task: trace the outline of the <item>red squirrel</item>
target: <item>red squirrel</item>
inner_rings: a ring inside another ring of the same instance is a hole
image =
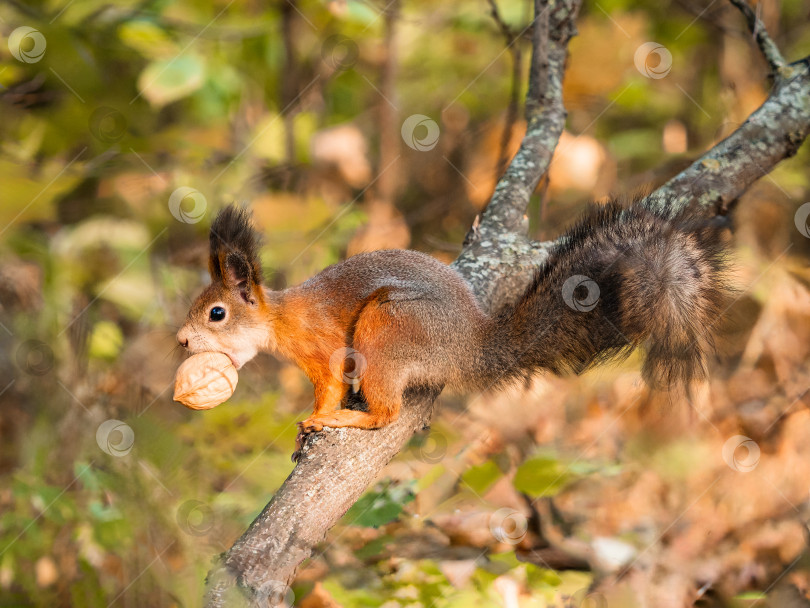
[[[212,281],[194,303],[176,339],[191,353],[217,350],[229,356],[237,370],[260,351],[275,353],[296,363],[315,385],[314,411],[300,426],[303,433],[334,427],[380,428],[397,419],[406,387],[418,385],[467,391],[484,390],[542,371],[579,373],[593,364],[644,343],[647,352],[642,375],[654,385],[688,382],[705,374],[705,357],[712,345],[712,327],[720,316],[724,295],[721,227],[714,223],[679,218],[667,219],[636,203],[627,209],[615,203],[592,207],[560,240],[517,301],[489,315],[481,309],[470,287],[455,270],[424,253],[407,250],[385,250],[358,254],[327,268],[300,285],[275,292],[264,287],[258,252],[261,242],[247,211],[233,204],[221,210],[211,226],[209,269]],[[351,392],[360,390],[368,410],[343,409]]]

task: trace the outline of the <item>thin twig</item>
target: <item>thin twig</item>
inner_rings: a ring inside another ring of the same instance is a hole
[[[384,204],[393,207],[401,179],[399,167],[395,162],[400,152],[400,132],[397,120],[397,81],[399,64],[398,51],[399,24],[401,13],[400,0],[386,0],[387,5],[384,10],[384,32],[383,37],[384,57],[380,70],[380,97],[378,101],[378,125],[380,141],[378,180],[372,194]],[[389,166],[391,170],[383,170]]]
[[[508,162],[509,144],[511,141],[514,128],[517,121],[520,102],[520,98],[522,67],[522,51],[517,43],[510,50],[512,61],[512,71],[509,103],[501,137],[499,148],[498,158],[495,171],[495,176],[496,180],[500,179]]]
[[[753,8],[748,4],[747,0],[729,0],[733,5],[737,7],[744,16],[747,22],[748,26],[756,41],[765,59],[773,71],[777,73],[786,66],[786,62],[777,46],[770,37],[763,23],[759,18]]]
[[[295,141],[294,124],[298,108],[293,102],[297,99],[299,90],[297,62],[295,44],[296,14],[298,10],[295,4],[296,0],[288,0],[280,2],[281,27],[284,52],[284,76],[281,80],[279,88],[280,108],[287,108],[282,114],[284,130],[285,165],[293,166],[295,155]],[[288,171],[284,184],[285,188],[289,186],[290,174]]]
[[[530,64],[529,85],[525,110],[527,122],[540,114],[545,106],[545,102],[550,92],[550,87],[548,78],[549,70],[549,9],[547,0],[535,0],[535,16],[532,40],[532,59]]]
[[[500,14],[497,4],[495,0],[488,0],[490,7],[490,12],[493,19],[500,30],[508,46],[511,45],[515,38],[515,34],[511,28],[503,19]]]
[[[491,10],[491,16],[500,30],[512,60],[512,70],[509,103],[501,138],[495,171],[496,182],[501,177],[508,161],[508,150],[515,124],[517,120],[520,101],[520,95],[522,71],[522,51],[519,38],[508,24],[502,18],[495,0],[488,0]]]

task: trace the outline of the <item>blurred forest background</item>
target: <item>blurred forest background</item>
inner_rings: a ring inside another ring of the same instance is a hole
[[[296,424],[312,404],[311,385],[297,368],[263,355],[243,368],[235,397],[214,411],[192,412],[171,401],[174,371],[182,358],[174,337],[191,300],[206,281],[207,228],[217,209],[235,200],[249,205],[268,238],[262,254],[270,285],[282,288],[360,250],[411,247],[451,262],[519,140],[529,42],[519,36],[529,22],[530,2],[499,0],[500,26],[486,0],[410,0],[237,2],[221,0],[9,0],[0,7],[0,606],[199,606],[210,561],[240,535],[291,470]],[[810,147],[806,146],[743,196],[735,216],[732,282],[739,296],[726,315],[711,378],[690,396],[652,395],[640,382],[638,357],[572,378],[545,377],[503,393],[441,398],[431,431],[416,437],[304,565],[286,598],[298,606],[547,607],[808,606],[810,514],[810,228]],[[539,239],[554,238],[589,200],[634,193],[661,183],[740,124],[768,94],[767,70],[736,11],[723,1],[598,0],[585,2],[564,83],[569,120],[551,168],[531,203],[531,231]],[[810,0],[766,0],[757,5],[769,30],[791,61],[810,54]]]

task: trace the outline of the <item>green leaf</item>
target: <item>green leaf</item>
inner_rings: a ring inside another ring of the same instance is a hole
[[[285,160],[285,127],[284,122],[280,114],[270,112],[256,127],[255,130],[256,135],[252,138],[252,153],[273,162],[277,163]]]
[[[119,26],[117,32],[120,39],[124,44],[137,51],[146,58],[153,59],[175,55],[178,51],[177,45],[173,42],[164,29],[151,21],[143,19],[138,19],[125,22]]]
[[[167,60],[159,60],[151,62],[144,70],[138,78],[138,87],[143,96],[154,106],[161,107],[188,96],[200,88],[205,80],[206,70],[203,61],[194,55],[184,55]]]
[[[396,520],[402,512],[405,504],[414,500],[413,488],[409,485],[386,485],[382,490],[369,492],[362,497],[352,506],[343,518],[344,524],[366,527],[378,527]]]
[[[133,319],[142,318],[146,312],[151,312],[150,308],[156,297],[154,285],[149,276],[138,265],[134,265],[125,273],[112,278],[98,286],[97,293],[99,297],[115,304],[121,311]],[[104,338],[112,338],[113,334],[107,326],[103,333]],[[145,256],[138,261],[148,261]],[[111,342],[108,346],[112,346]]]
[[[375,22],[379,20],[379,13],[366,4],[368,3],[355,0],[349,0],[347,3],[348,10],[344,16],[349,18],[350,20],[361,23],[367,26],[371,26]]]
[[[95,499],[89,503],[89,514],[97,521],[106,523],[122,519],[122,513],[114,506],[110,506],[104,505]]]
[[[734,597],[734,599],[753,600],[760,600],[767,599],[767,595],[765,593],[758,591],[748,591],[739,594]]]
[[[359,608],[374,608],[382,605],[385,601],[379,593],[375,593],[368,589],[363,588],[355,589],[347,589],[334,577],[330,577],[323,581],[323,587],[337,604],[341,606],[355,606]]]
[[[462,476],[462,481],[468,486],[477,494],[484,494],[496,481],[502,477],[503,473],[494,461],[489,460],[480,465],[474,466],[467,470]]]
[[[514,551],[507,552],[489,555],[490,565],[495,567],[490,570],[500,573],[519,567],[523,563],[519,561]]]
[[[527,582],[530,588],[535,588],[560,587],[562,580],[559,574],[552,570],[540,567],[534,564],[526,563]]]
[[[441,463],[434,466],[416,480],[415,491],[419,492],[429,487],[443,476],[447,471],[447,467]]]
[[[563,468],[555,458],[545,457],[535,457],[523,463],[517,470],[513,483],[516,489],[534,498],[545,496],[553,496],[570,481],[572,476],[568,470]]]
[[[90,340],[89,353],[91,357],[101,359],[113,361],[118,355],[123,345],[123,335],[118,325],[110,321],[99,321],[94,327]]]
[[[394,542],[395,538],[390,535],[384,535],[370,542],[354,552],[357,558],[363,560],[367,560],[381,555],[384,551],[386,546],[390,543]]]
[[[303,163],[307,163],[310,159],[310,145],[317,128],[317,115],[312,112],[300,112],[293,118],[293,129],[295,141],[295,145],[296,161]]]
[[[98,477],[92,467],[88,465],[86,461],[76,461],[73,466],[74,468],[74,475],[80,482],[85,489],[92,491],[98,491],[101,485]]]

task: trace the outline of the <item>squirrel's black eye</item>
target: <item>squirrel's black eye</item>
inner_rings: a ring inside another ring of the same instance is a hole
[[[224,319],[226,315],[226,310],[222,307],[216,306],[211,309],[210,314],[210,321],[220,321]]]

